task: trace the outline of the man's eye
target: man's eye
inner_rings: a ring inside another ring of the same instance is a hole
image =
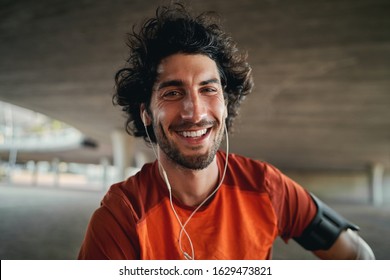
[[[182,95],[180,91],[172,90],[173,91],[168,91],[163,94],[163,98],[166,99],[176,99],[180,97],[182,96],[180,95]]]
[[[205,87],[207,88],[202,88],[201,91],[202,93],[209,94],[213,94],[218,92],[218,90],[216,88],[212,87]]]

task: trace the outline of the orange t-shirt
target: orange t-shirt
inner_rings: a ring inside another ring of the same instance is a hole
[[[307,191],[269,164],[232,154],[229,157],[229,163],[223,184],[211,200],[194,215],[185,228],[192,241],[196,259],[270,259],[275,238],[280,235],[285,241],[300,235],[316,214],[316,207]],[[172,210],[166,185],[160,175],[157,162],[146,165],[135,175],[122,182],[112,186],[91,218],[78,258],[83,259],[185,259],[178,245],[180,226]],[[183,225],[194,209],[183,205],[174,199],[174,206]],[[220,175],[223,171],[225,158],[224,152],[218,152],[217,157]],[[185,252],[192,253],[187,237],[183,233],[182,242]]]

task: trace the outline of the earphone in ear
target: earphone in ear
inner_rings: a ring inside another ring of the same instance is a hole
[[[142,114],[142,121],[144,124],[145,127],[146,125],[146,120],[145,115],[145,111],[143,111]]]
[[[224,120],[226,121],[227,118],[229,113],[228,110],[228,106],[226,103],[224,113]]]
[[[144,110],[142,114],[142,121],[144,126],[146,127],[146,110]]]

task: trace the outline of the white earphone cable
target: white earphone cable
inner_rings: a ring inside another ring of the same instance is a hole
[[[144,123],[145,131],[146,133],[151,145],[154,154],[158,162],[158,164],[162,171],[164,180],[167,186],[169,194],[169,199],[171,208],[181,228],[179,236],[180,236],[178,241],[179,243],[179,247],[182,253],[185,257],[187,259],[193,259],[193,257],[189,256],[189,254],[183,250],[181,243],[181,237],[183,232],[184,232],[189,242],[191,249],[192,256],[194,256],[194,251],[192,241],[188,233],[185,229],[173,205],[172,190],[171,186],[168,179],[167,174],[159,159],[159,157],[154,147],[154,145],[149,135],[146,125]]]

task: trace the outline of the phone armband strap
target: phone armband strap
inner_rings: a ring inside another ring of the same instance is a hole
[[[303,232],[301,236],[293,238],[293,239],[306,249],[311,251],[318,250],[326,250],[330,248],[334,243],[342,231],[348,228],[356,231],[360,229],[358,226],[352,223],[347,220],[316,197],[312,194],[310,194],[317,207],[317,211],[316,215],[311,222]]]

